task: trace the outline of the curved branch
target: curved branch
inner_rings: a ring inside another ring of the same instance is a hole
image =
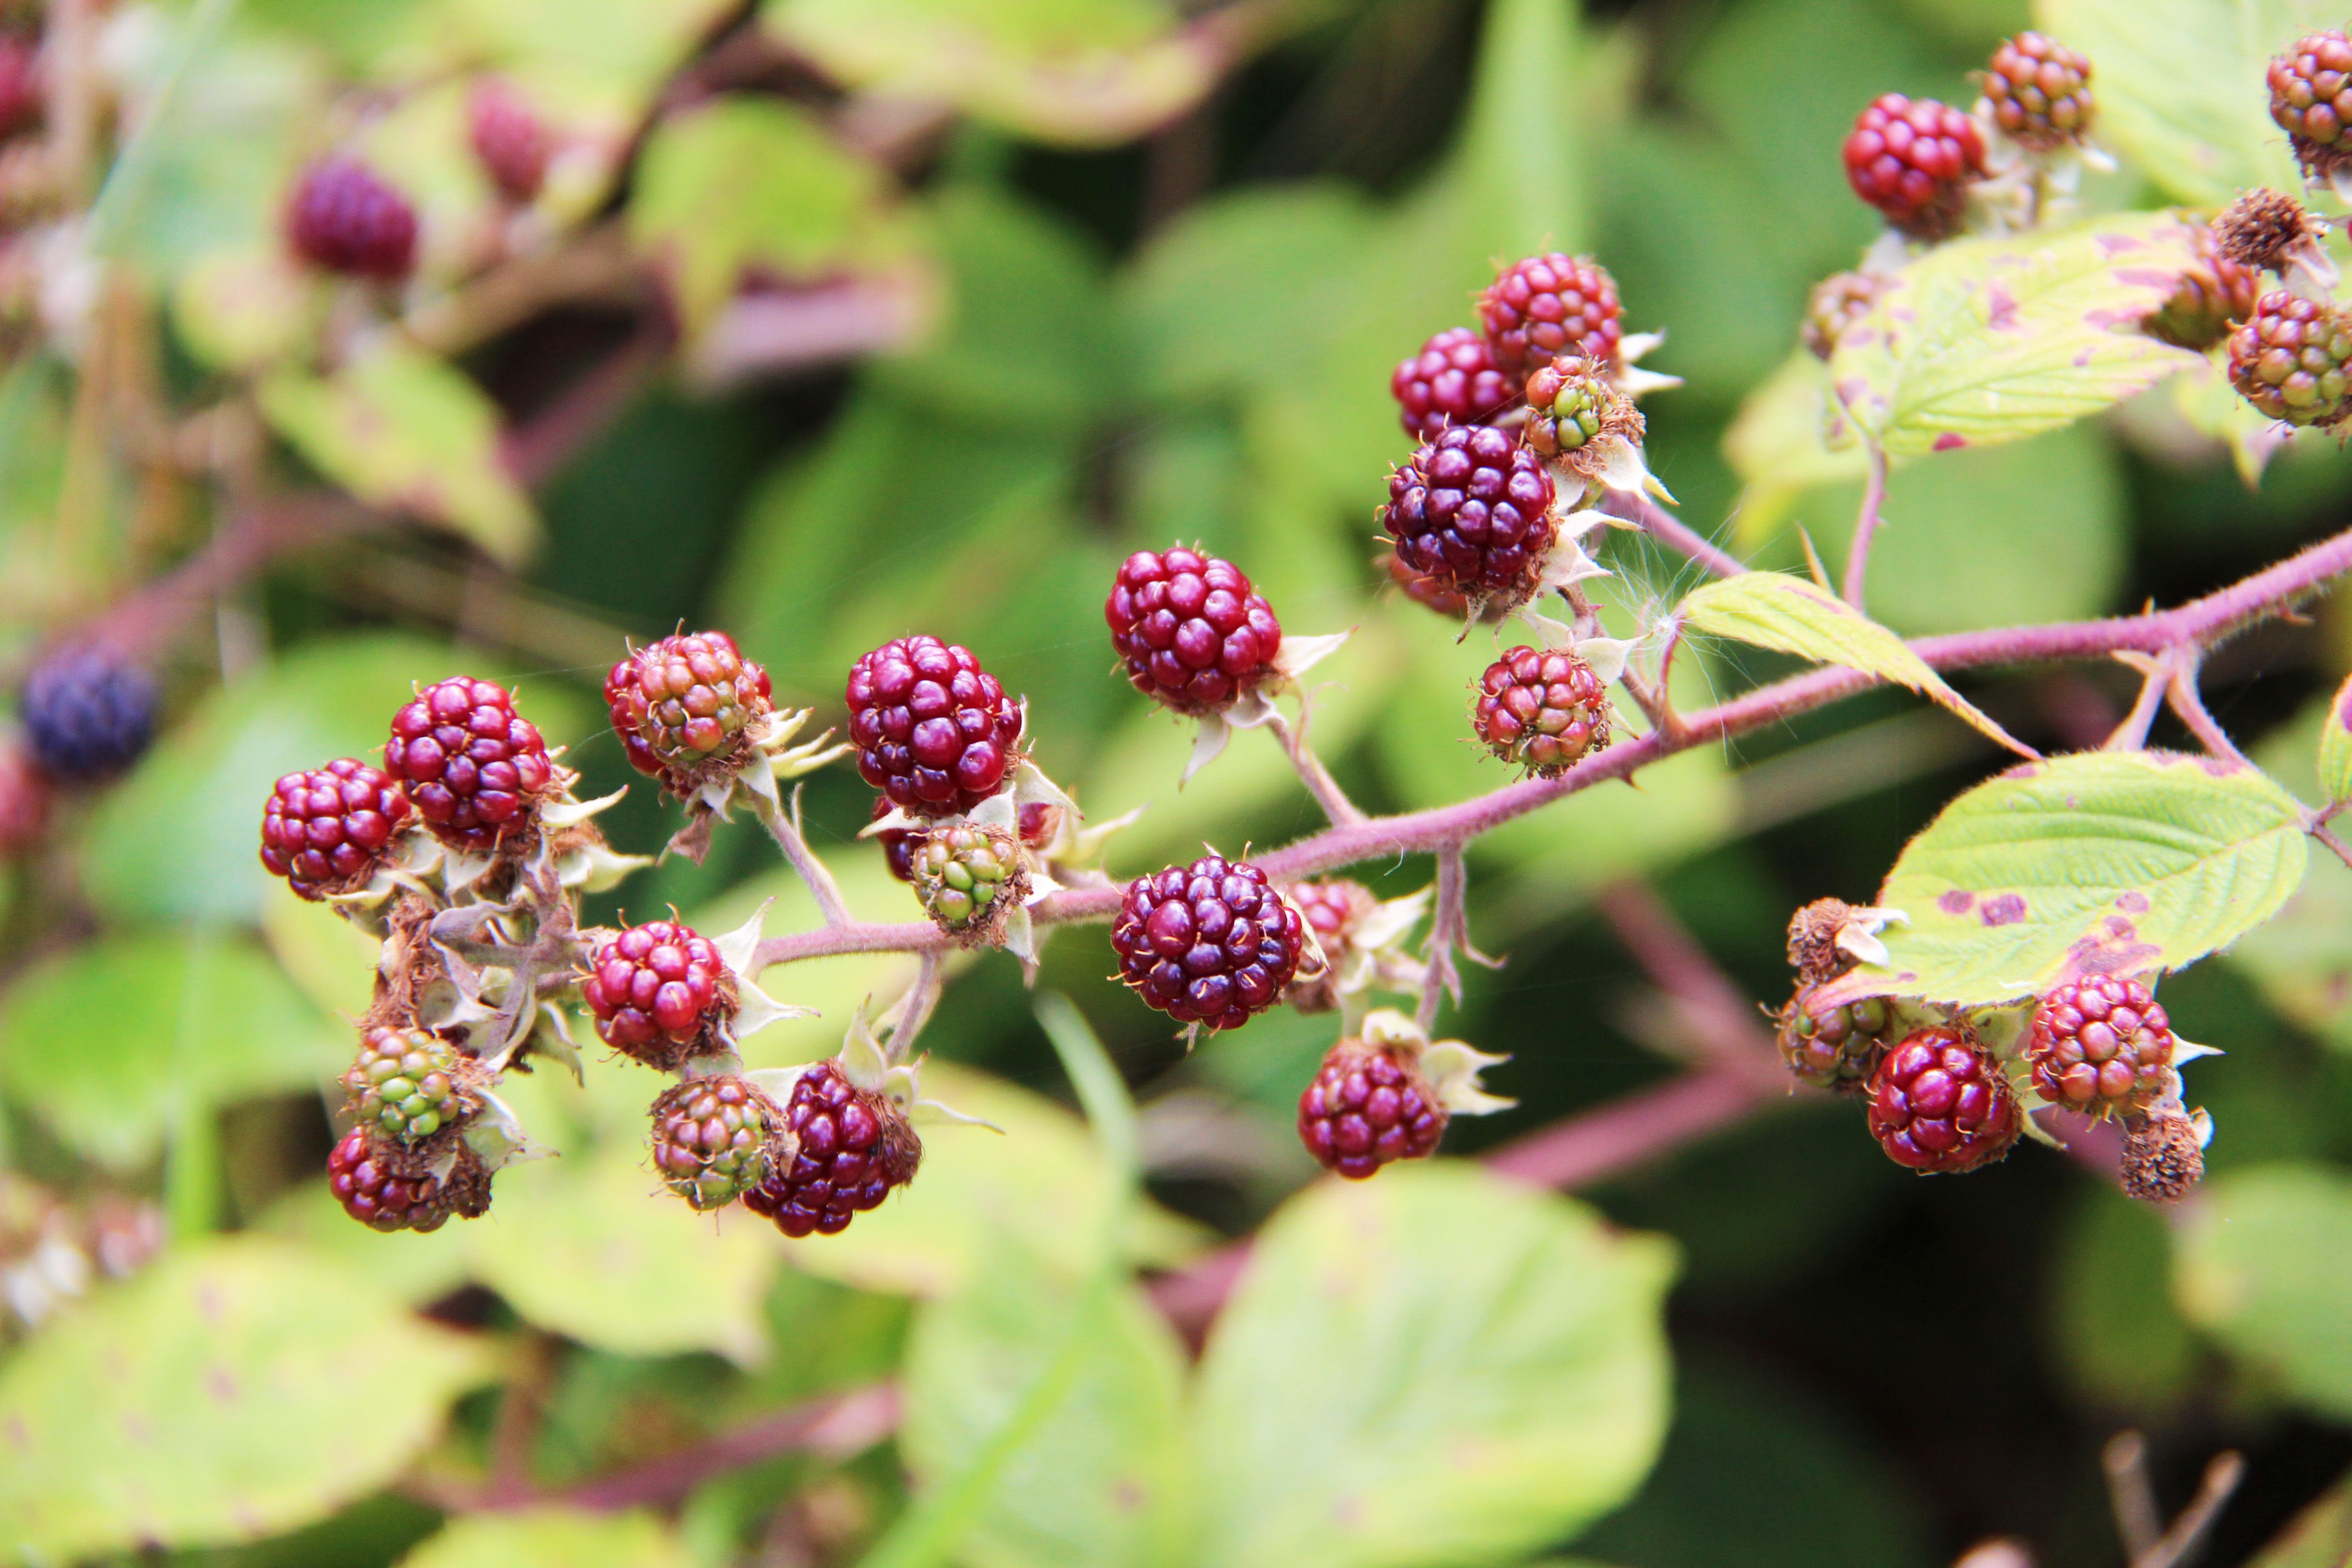
[[[1362,861],[1449,849],[1552,802],[1600,784],[1622,778],[1670,754],[1772,725],[1877,685],[1877,678],[1848,668],[1825,668],[1780,681],[1684,717],[1674,734],[1654,731],[1599,753],[1555,778],[1528,778],[1456,805],[1333,826],[1256,859],[1277,882],[1306,879]],[[2228,588],[2170,610],[2090,621],[1985,630],[1916,639],[1909,646],[1937,670],[2103,658],[2124,649],[2156,655],[2179,647],[2207,647],[2320,590],[2329,579],[2352,570],[2352,530],[2347,530]],[[755,957],[761,965],[852,952],[925,950],[944,945],[946,939],[929,923],[852,923],[763,941]],[[1031,913],[1039,925],[1105,921],[1116,911],[1124,889],[1115,886],[1064,889],[1041,901]]]

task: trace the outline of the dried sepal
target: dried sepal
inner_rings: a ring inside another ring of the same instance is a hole
[[[1392,1009],[1378,1009],[1366,1016],[1360,1037],[1372,1046],[1402,1048],[1417,1055],[1420,1069],[1441,1105],[1453,1114],[1486,1115],[1511,1109],[1517,1100],[1487,1093],[1478,1080],[1482,1070],[1508,1061],[1508,1056],[1480,1052],[1459,1039],[1433,1040],[1409,1016]]]

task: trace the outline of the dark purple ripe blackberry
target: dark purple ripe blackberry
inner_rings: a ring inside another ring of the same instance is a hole
[[[877,1208],[892,1189],[913,1179],[923,1153],[920,1140],[895,1104],[880,1093],[858,1089],[845,1076],[837,1059],[810,1066],[795,1081],[782,1117],[797,1153],[741,1196],[745,1207],[769,1217],[788,1237],[839,1233],[857,1214]]]
[[[152,737],[157,702],[156,684],[146,671],[100,647],[84,646],[64,648],[47,657],[29,674],[20,698],[20,716],[33,756],[45,772],[62,784],[95,780],[121,771],[144,753]]]
[[[1453,328],[1431,337],[1415,355],[1402,362],[1391,376],[1391,392],[1400,406],[1400,419],[1404,430],[1417,441],[1428,440],[1448,426],[1482,424],[1518,402],[1519,387],[1498,365],[1493,350],[1481,334],[1467,328]]]
[[[1622,309],[1613,278],[1592,258],[1549,253],[1523,259],[1506,268],[1478,298],[1478,312],[1496,365],[1506,375],[1519,381],[1558,355],[1577,355],[1608,367],[1616,363],[1622,334]]]
[[[414,268],[418,223],[411,202],[365,164],[349,157],[331,156],[310,165],[299,181],[288,207],[288,228],[293,248],[303,259],[327,271],[384,282],[398,282]]]
[[[1297,1126],[1303,1144],[1319,1163],[1347,1179],[1368,1179],[1385,1163],[1433,1154],[1450,1119],[1420,1070],[1415,1051],[1350,1037],[1341,1039],[1327,1055],[1316,1079],[1301,1095]]]
[[[494,849],[504,835],[525,825],[537,800],[552,784],[553,766],[538,729],[517,714],[509,693],[495,683],[458,675],[423,689],[396,713],[384,753],[386,772],[404,783],[409,799],[435,837],[452,847],[478,851]]]
[[[1138,552],[1122,564],[1104,609],[1116,650],[1136,689],[1179,712],[1195,714],[1221,710],[1269,678],[1283,634],[1271,607],[1238,567],[1194,549],[1177,546],[1161,552]]]
[[[1119,978],[1152,1006],[1181,1021],[1216,1029],[1234,1027],[1276,1003],[1296,972],[1306,941],[1304,921],[1257,867],[1208,854],[1187,867],[1171,867],[1130,882],[1114,924],[1112,941],[1119,958]]]
[[[1389,477],[1391,500],[1381,512],[1382,525],[1397,543],[1397,558],[1412,570],[1458,590],[1475,599],[1523,597],[1531,589],[1542,557],[1554,541],[1553,485],[1539,458],[1501,429],[1477,426],[1444,430]]]
[[[845,698],[860,774],[902,809],[929,817],[966,813],[999,792],[1016,760],[1024,725],[1023,710],[966,649],[924,634],[889,642],[857,660],[847,681]]]

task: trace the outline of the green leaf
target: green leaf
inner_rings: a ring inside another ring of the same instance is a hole
[[[501,459],[498,409],[469,378],[444,362],[387,337],[327,378],[290,370],[275,374],[258,387],[258,402],[270,425],[319,471],[372,506],[400,510],[454,530],[499,561],[513,564],[537,543],[538,529],[530,503]]]
[[[1291,1201],[1258,1235],[1245,1275],[1219,1318],[1205,1355],[1193,1414],[1205,1532],[1199,1560],[1223,1568],[1388,1568],[1509,1560],[1561,1539],[1627,1498],[1649,1468],[1665,1428],[1668,1364],[1660,1310],[1674,1268],[1671,1247],[1656,1238],[1614,1231],[1581,1205],[1504,1182],[1473,1166],[1445,1163],[1385,1173],[1377,1184],[1319,1183]]]
[[[437,0],[423,23],[455,68],[495,68],[516,82],[529,100],[558,110],[569,129],[625,140],[635,131],[666,79],[709,37],[714,26],[733,10],[728,0],[602,0],[585,7],[570,0]]]
[[[2339,1480],[2334,1488],[2306,1507],[2249,1563],[2249,1568],[2340,1568],[2352,1555],[2352,1480]]]
[[[2352,679],[2347,679],[2338,689],[2329,706],[2321,725],[2317,749],[2318,779],[2321,788],[2330,802],[2352,801]]]
[[[180,339],[195,356],[217,369],[254,373],[291,356],[305,345],[316,327],[323,299],[312,279],[302,273],[281,245],[258,249],[213,252],[180,277],[172,297],[173,321]]]
[[[2165,300],[2191,258],[2189,226],[2167,212],[2106,217],[2057,235],[1987,237],[1945,244],[1906,268],[1864,319],[1843,334],[1830,368],[1833,385],[1859,429],[1894,454],[1913,454],[2014,440],[2093,415],[2198,360],[2198,356],[2140,333],[2137,323]]]
[[[2265,1000],[2288,1019],[2340,1050],[2352,1050],[2352,870],[2331,852],[2315,855],[2300,885],[2273,919],[2251,931],[2229,951],[2229,962],[2258,983]],[[2289,787],[2302,793],[2318,787],[2323,739],[2339,710],[2340,696],[2309,701],[2294,718],[2267,733],[2252,753],[2256,763]]]
[[[1181,1415],[1185,1357],[1164,1318],[1136,1290],[1123,1283],[1100,1290],[1076,1290],[1031,1257],[1019,1237],[998,1233],[991,1264],[957,1293],[924,1304],[917,1317],[903,1373],[907,1406],[899,1443],[919,1485],[929,1489],[961,1479],[975,1463],[996,1459],[989,1482],[977,1495],[950,1560],[979,1568],[1024,1568],[1042,1563],[1087,1563],[1091,1568],[1173,1568],[1189,1562],[1189,1458]]]
[[[2062,976],[2088,973],[2137,973],[2180,967],[2227,944],[2272,916],[2302,882],[2307,857],[2297,802],[2254,767],[2157,751],[2078,753],[2020,766],[1960,795],[1905,848],[1876,900],[1908,916],[1883,934],[1890,957],[1834,983],[1824,1002],[1895,994],[1969,1005],[2037,995]]]
[[[886,205],[888,182],[881,169],[846,151],[805,113],[778,99],[725,98],[659,121],[640,161],[630,211],[631,232],[642,244],[667,255],[678,303],[690,333],[704,331],[733,295],[747,268],[760,267],[797,281],[821,280],[844,271],[874,271],[905,260],[913,249],[907,222]]]
[[[1751,549],[1773,537],[1799,496],[1817,486],[1863,479],[1868,468],[1867,450],[1853,436],[1832,393],[1828,366],[1808,350],[1800,348],[1770,376],[1748,393],[1723,438],[1723,454],[1744,486],[1734,523],[1737,542]],[[1839,447],[1829,445],[1832,429],[1843,431]]]
[[[950,1125],[925,1128],[921,1173],[899,1194],[838,1237],[809,1238],[784,1244],[797,1268],[860,1289],[939,1296],[962,1289],[991,1268],[992,1237],[1007,1231],[1021,1237],[1045,1266],[1074,1279],[1095,1263],[1108,1215],[1118,1196],[1118,1182],[1078,1121],[1055,1103],[1012,1083],[935,1059],[922,1068],[924,1094],[1004,1130]],[[1129,1230],[1130,1250],[1169,1232],[1152,1209]]]
[[[2337,1171],[2312,1165],[2273,1165],[2210,1178],[2177,1234],[2174,1287],[2185,1312],[2244,1363],[2267,1374],[2292,1397],[2339,1420],[2352,1414],[2352,1317],[2343,1307],[2352,1296],[2352,1181]]]
[[[2056,1271],[2054,1309],[2047,1316],[2053,1362],[2073,1387],[2102,1407],[2154,1412],[2166,1410],[2189,1390],[2198,1370],[2199,1349],[2192,1331],[2169,1298],[2168,1280],[2172,1259],[2169,1231],[2162,1211],[2127,1197],[2110,1184],[2081,1183],[2064,1228],[2050,1254]],[[2131,1323],[2129,1335],[2116,1334],[2114,1324]],[[2233,1136],[2245,1131],[2232,1121]]]
[[[200,931],[110,938],[44,963],[14,984],[0,1009],[0,1079],[16,1102],[31,1107],[67,1145],[120,1173],[134,1170],[154,1156],[182,1110],[220,1105],[263,1094],[307,1089],[347,1066],[349,1037],[298,993],[270,959],[247,942]]]
[[[1229,43],[1203,30],[1181,30],[1176,8],[1161,0],[1046,0],[1010,5],[1002,0],[767,0],[761,20],[781,40],[808,54],[835,79],[890,97],[949,104],[1027,137],[1077,145],[1112,145],[1164,125],[1200,100],[1218,79]]]
[[[2341,10],[2314,0],[2036,0],[2037,23],[2096,60],[2098,111],[2095,138],[2120,152],[2152,183],[2182,203],[2221,205],[2243,188],[2264,185],[2293,193],[2301,184],[2284,135],[2269,118],[2265,71],[2269,58],[2308,32],[2342,24]]]
[[[550,1506],[507,1513],[478,1513],[457,1518],[399,1560],[399,1568],[693,1568],[698,1560],[668,1525],[651,1514],[636,1511],[616,1514]]]
[[[379,757],[393,716],[418,685],[463,672],[515,684],[514,672],[501,662],[419,638],[388,634],[314,640],[227,685],[215,689],[143,759],[129,779],[103,796],[93,811],[80,866],[87,890],[103,915],[121,921],[257,921],[266,900],[291,897],[257,862],[258,831],[264,805],[278,777],[343,756]],[[524,681],[517,687],[518,706],[555,745],[588,732],[588,710],[568,689],[548,681]]]
[[[1778,574],[1756,572],[1704,584],[1684,599],[1677,614],[1696,631],[1795,655],[1820,663],[1851,668],[1883,679],[1931,699],[2000,743],[2029,756],[2033,753],[1959,694],[1899,637],[1809,580]]]
[[[37,1562],[165,1545],[184,1547],[255,1539],[309,1523],[394,1480],[440,1431],[448,1402],[488,1373],[482,1351],[278,1241],[241,1237],[169,1252],[147,1273],[108,1289],[26,1343],[0,1372],[0,1552]]]
[[[1907,637],[2093,616],[2114,609],[2128,558],[2128,508],[2124,468],[2101,423],[2086,421],[2021,441],[1946,453],[1896,464],[1891,473],[1869,565],[1867,604],[1874,619]],[[1858,512],[1863,486],[1851,482],[1814,490],[1791,510],[1789,523],[1804,528],[1822,555],[1842,566]]]
[[[760,1305],[780,1263],[773,1230],[757,1216],[738,1208],[698,1217],[658,1183],[642,1142],[612,1137],[583,1152],[515,1166],[498,1176],[495,1222],[467,1225],[462,1231],[469,1270],[533,1323],[585,1343],[625,1354],[657,1355],[705,1349],[750,1363],[768,1353]],[[517,1092],[517,1110],[535,1131],[548,1122],[525,1110]]]

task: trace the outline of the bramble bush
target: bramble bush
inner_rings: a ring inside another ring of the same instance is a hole
[[[14,1562],[988,1565],[1722,1563],[2341,1563],[2352,1525],[2352,686],[2340,630],[2352,308],[2336,298],[2352,175],[2352,37],[2290,7],[2044,0],[2030,19],[1954,4],[1743,0],[1719,16],[1578,17],[1555,0],[1425,5],[534,0],[20,0],[0,14],[0,536],[16,721],[0,743],[0,1545]]]

